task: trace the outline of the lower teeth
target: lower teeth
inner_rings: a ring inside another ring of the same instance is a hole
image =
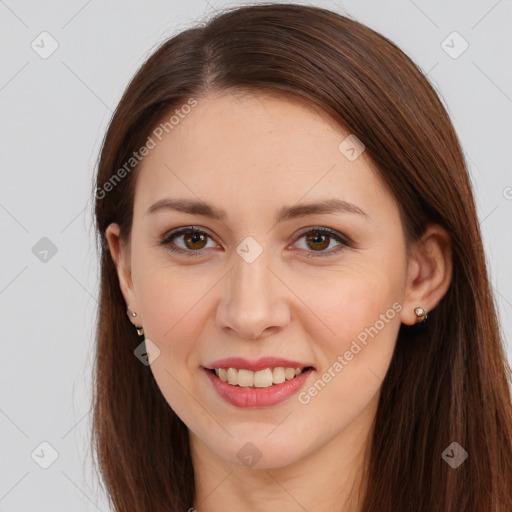
[[[249,389],[262,389],[266,387],[271,387],[279,385],[294,379],[296,378],[294,377],[291,379],[283,381],[285,382],[279,383],[273,383],[269,386],[262,387],[252,386],[241,386],[238,384],[229,384],[226,380],[226,384],[228,384],[232,386],[244,388]]]

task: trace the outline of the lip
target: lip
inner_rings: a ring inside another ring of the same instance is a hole
[[[209,369],[203,368],[206,375],[210,380],[214,389],[221,398],[232,405],[243,408],[262,408],[274,406],[288,399],[296,394],[304,385],[309,376],[313,373],[314,369],[310,368],[292,379],[279,384],[272,385],[266,388],[244,387],[235,386],[223,381],[213,372]],[[269,366],[265,366],[259,369],[267,368]],[[223,364],[216,367],[222,368]],[[216,363],[222,362],[218,360]],[[299,365],[294,367],[301,367]]]
[[[263,357],[253,361],[240,357],[231,357],[218,360],[211,363],[203,367],[207,369],[228,368],[245,369],[255,371],[262,370],[268,368],[282,367],[287,368],[298,368],[313,367],[312,364],[276,357]]]

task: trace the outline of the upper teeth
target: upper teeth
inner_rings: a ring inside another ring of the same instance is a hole
[[[281,383],[286,380],[290,380],[302,372],[303,368],[291,368],[277,367],[275,368],[268,368],[257,371],[253,371],[244,369],[226,368],[219,368],[215,369],[216,375],[223,381],[233,385],[237,385],[241,387],[257,387],[262,388]]]

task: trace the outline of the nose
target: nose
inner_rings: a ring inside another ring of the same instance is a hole
[[[226,278],[228,283],[226,292],[217,309],[217,322],[221,329],[235,332],[239,338],[254,340],[277,333],[285,327],[290,321],[290,314],[285,295],[288,289],[268,266],[268,262],[263,253],[255,262],[248,263],[236,255],[234,267]]]

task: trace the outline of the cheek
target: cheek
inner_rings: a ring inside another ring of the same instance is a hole
[[[316,347],[316,360],[322,363],[318,376],[321,382],[311,392],[310,397],[314,396],[326,387],[330,388],[319,401],[326,403],[334,400],[353,405],[355,414],[357,409],[373,397],[382,383],[392,357],[400,324],[400,317],[403,281],[400,272],[401,262],[396,260],[396,265],[382,266],[378,267],[375,262],[338,274],[338,279],[320,281],[321,289],[317,286],[314,293],[309,292],[307,304],[322,321],[314,320],[308,328]],[[303,287],[302,293],[307,293]]]
[[[314,280],[314,287],[311,280],[302,281],[302,286],[295,289],[298,296],[302,298],[310,312],[304,311],[304,318],[311,317],[311,312],[315,313],[317,327],[320,322],[326,328],[322,330],[326,341],[332,349],[341,350],[354,339],[363,333],[360,337],[364,342],[364,335],[365,329],[375,325],[380,332],[390,323],[399,323],[397,310],[401,309],[400,305],[402,284],[397,270],[380,269],[378,273],[374,271],[375,267],[370,264],[366,269],[361,267],[356,270],[350,269],[339,272],[332,272]]]
[[[365,285],[364,281],[357,281],[358,286],[344,288],[335,294],[323,295],[322,308],[323,318],[335,334],[326,329],[322,334],[312,338],[315,342],[315,359],[321,363],[314,380],[298,395],[299,402],[308,414],[308,427],[311,431],[322,430],[326,436],[333,435],[353,421],[373,404],[382,384],[392,358],[400,323],[400,315],[401,305],[391,287]]]
[[[160,340],[167,345],[179,337],[181,346],[191,336],[196,333],[201,324],[200,316],[203,310],[202,301],[215,283],[215,276],[206,270],[200,271],[191,271],[191,267],[181,267],[163,262],[162,256],[150,258],[142,253],[133,266],[134,282],[141,312],[148,336]]]
[[[204,408],[191,398],[191,391],[196,398],[198,393],[193,392],[196,375],[195,370],[199,369],[200,361],[197,340],[201,338],[201,333],[207,320],[204,305],[205,295],[215,282],[211,276],[200,279],[189,271],[186,276],[175,267],[158,267],[154,265],[145,272],[140,274],[138,286],[138,295],[143,313],[145,337],[150,339],[159,349],[159,355],[152,363],[150,367],[156,382],[167,402],[188,426],[211,421]]]

